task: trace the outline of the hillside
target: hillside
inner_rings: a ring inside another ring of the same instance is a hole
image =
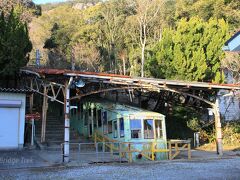
[[[224,43],[236,29],[240,28],[240,1],[236,0],[222,1],[223,0],[212,1],[198,0],[191,2],[186,0],[176,1],[155,0],[148,4],[147,0],[121,0],[117,1],[113,0],[105,2],[86,0],[54,4],[46,4],[41,7],[43,11],[42,16],[34,19],[30,25],[30,34],[33,45],[33,51],[30,56],[33,60],[35,50],[38,49],[42,52],[43,59],[42,64],[52,67],[64,68],[70,67],[71,61],[75,61],[77,69],[85,71],[102,71],[133,75],[143,75],[153,77],[201,81],[212,81],[219,82],[223,80],[223,75],[221,71],[221,61],[224,61],[225,55],[221,49]]]

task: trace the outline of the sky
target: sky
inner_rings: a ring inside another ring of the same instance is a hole
[[[68,0],[32,0],[34,3],[39,4],[49,3],[53,3],[66,1]]]

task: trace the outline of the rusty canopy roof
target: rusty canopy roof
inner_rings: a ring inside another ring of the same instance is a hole
[[[236,90],[240,90],[240,84],[222,84],[203,82],[192,82],[176,80],[159,79],[153,78],[148,78],[134,77],[122,75],[112,74],[103,73],[91,72],[87,72],[75,71],[64,69],[54,69],[40,68],[26,67],[21,69],[21,73],[37,76],[40,78],[47,78],[51,76],[53,80],[56,79],[56,81],[60,78],[77,77],[90,82],[96,82],[109,83],[123,85],[137,85],[135,86],[147,85],[162,86],[180,88],[186,88],[211,89],[217,89]]]

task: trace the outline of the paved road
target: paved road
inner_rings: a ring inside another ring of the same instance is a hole
[[[104,164],[98,165],[94,164],[90,165],[86,165],[79,167],[58,167],[44,168],[22,169],[0,170],[0,179],[57,179],[84,179],[88,180],[97,179],[150,179],[194,179],[221,179],[240,180],[240,160],[239,156],[234,158],[222,159],[205,160],[183,161],[175,161],[171,162],[167,161],[155,163],[133,164]]]

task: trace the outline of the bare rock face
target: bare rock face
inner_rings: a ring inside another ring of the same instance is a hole
[[[3,12],[6,18],[9,15],[12,9],[13,8],[20,4],[21,5],[25,8],[23,13],[20,15],[20,19],[24,22],[30,22],[32,17],[33,15],[34,17],[34,13],[37,9],[37,6],[34,4],[32,0],[0,0],[0,13]]]
[[[82,10],[87,9],[87,8],[95,5],[95,3],[77,3],[72,7],[75,9]]]
[[[20,3],[24,5],[26,7],[30,8],[34,8],[35,6],[35,4],[31,1],[33,0],[20,0]]]
[[[25,7],[30,8],[34,8],[35,6],[35,4],[31,1],[33,0],[1,0],[0,2],[0,6],[2,7],[6,6],[4,7],[8,6],[6,7],[10,7],[14,6],[13,7],[17,5],[18,4],[20,4],[24,6]]]

